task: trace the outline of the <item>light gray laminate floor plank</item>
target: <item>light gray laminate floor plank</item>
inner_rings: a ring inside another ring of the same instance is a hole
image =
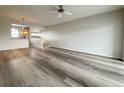
[[[21,51],[26,51],[28,50],[29,54],[31,54],[29,53],[33,51],[30,51],[30,49],[21,49],[23,50],[17,50],[5,51],[1,52],[1,53],[0,57],[1,56],[3,60],[0,61],[1,65],[0,64],[1,69],[0,74],[1,84],[0,84],[1,86],[10,87],[24,86],[27,87],[40,87],[38,86],[47,87],[59,86],[57,87],[71,86],[65,82],[62,78],[55,74],[54,72],[50,71],[46,68],[48,71],[48,73],[44,72],[41,68],[36,66],[38,65],[34,65],[38,62],[36,60],[32,60],[32,58],[29,58],[31,57],[27,55],[23,52]]]
[[[113,80],[115,79],[108,77],[111,75],[106,76],[103,75],[107,73],[103,72],[105,73],[101,72],[98,68],[98,72],[100,73],[96,73],[96,71],[83,68],[80,68],[72,64],[68,63],[66,62],[68,61],[63,61],[55,57],[53,58],[52,56],[46,55],[45,54],[40,52],[40,54],[39,55],[45,58],[42,58],[43,60],[48,59],[51,61],[46,60],[47,63],[53,67],[60,70],[73,78],[80,81],[81,80],[85,82],[86,84],[86,86],[123,86],[124,83],[119,81],[120,78],[116,77],[116,80]],[[123,76],[121,78],[123,82],[123,78],[122,78]],[[110,74],[112,75],[114,74]],[[115,75],[117,76],[119,75]]]
[[[60,50],[55,48],[40,49],[32,48],[27,48],[23,49],[19,49],[3,51],[0,51],[0,86],[6,86],[15,87],[19,86],[26,87],[65,87],[72,86],[77,87],[82,86],[124,86],[124,65],[122,62],[114,60],[101,59],[96,57],[90,57],[90,54],[89,56],[84,54],[84,55],[69,52],[64,50]]]

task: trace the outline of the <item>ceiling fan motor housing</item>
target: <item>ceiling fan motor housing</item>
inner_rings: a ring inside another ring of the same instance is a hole
[[[64,10],[62,6],[63,5],[59,5],[58,13],[59,12],[61,13],[64,12]]]

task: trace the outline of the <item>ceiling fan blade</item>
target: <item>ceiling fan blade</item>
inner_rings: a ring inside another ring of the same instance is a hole
[[[55,8],[59,9],[60,7],[58,5],[54,5]]]
[[[58,18],[61,18],[62,16],[62,14],[60,13],[58,13]]]
[[[57,11],[50,11],[47,13],[57,13]]]
[[[73,14],[71,12],[65,11],[64,10],[64,14],[71,16]]]

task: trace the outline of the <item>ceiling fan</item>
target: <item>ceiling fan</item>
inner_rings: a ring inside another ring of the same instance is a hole
[[[71,12],[65,11],[62,5],[56,5],[58,6],[53,6],[57,9],[55,11],[51,11],[48,13],[53,13],[54,15],[54,13],[58,14],[58,18],[61,18],[65,15],[71,16],[73,14]]]

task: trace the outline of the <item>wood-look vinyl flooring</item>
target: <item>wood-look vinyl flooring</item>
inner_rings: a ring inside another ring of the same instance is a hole
[[[111,87],[120,86],[124,86],[124,63],[120,61],[110,59],[106,59],[101,57],[94,56],[68,51],[62,49],[54,48],[47,48],[43,49],[31,48],[26,48],[24,49],[18,49],[12,50],[0,51],[0,86],[3,87],[72,87],[100,87],[107,87],[105,86]]]
[[[0,54],[0,86],[3,87],[20,87],[18,86],[27,87],[41,87],[39,86],[48,87],[64,87],[71,86],[71,85],[65,82],[63,78],[62,78],[57,74],[56,73],[52,68],[47,65],[41,60],[35,58],[34,50],[32,49],[18,49],[20,50],[15,50],[1,51]]]

